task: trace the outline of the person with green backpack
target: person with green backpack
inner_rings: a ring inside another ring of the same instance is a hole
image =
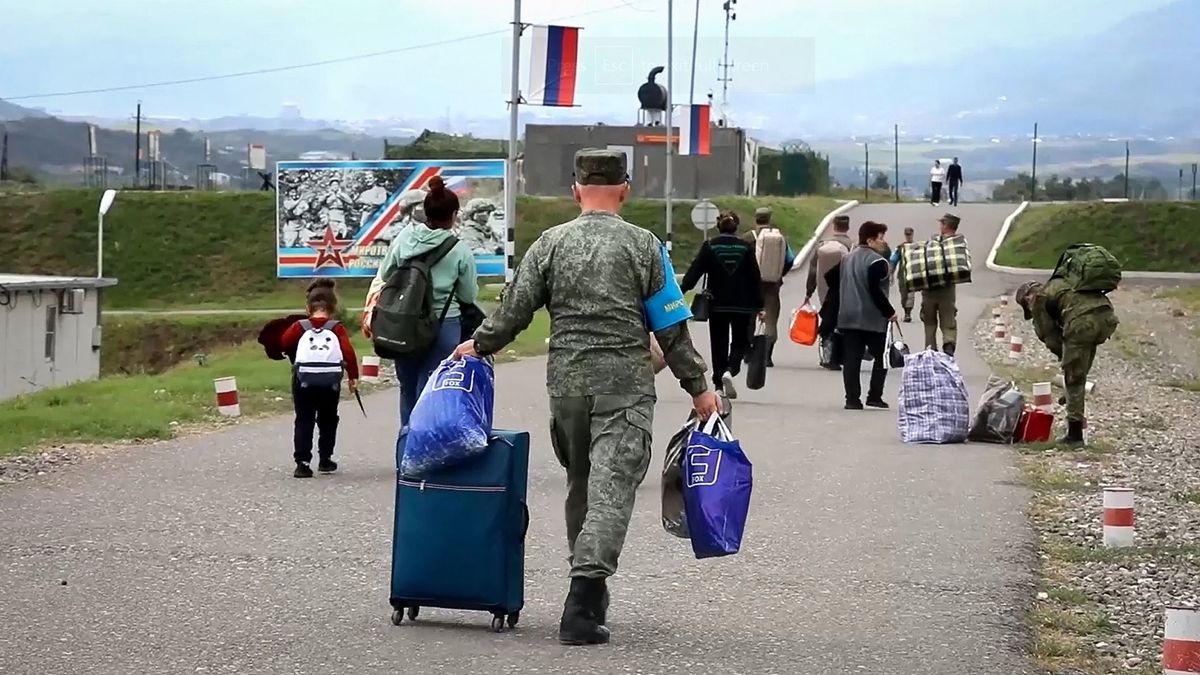
[[[1095,244],[1074,244],[1063,252],[1050,279],[1045,283],[1032,281],[1021,284],[1013,299],[1023,308],[1025,320],[1032,320],[1037,337],[1060,360],[1065,384],[1068,428],[1067,434],[1060,442],[1071,445],[1083,444],[1086,384],[1098,347],[1112,336],[1119,323],[1107,294],[1117,288],[1121,280],[1121,264],[1109,251]]]
[[[428,225],[416,221],[398,233],[381,264],[368,295],[362,326],[364,334],[373,340],[376,355],[394,360],[400,388],[400,420],[402,428],[406,426],[416,401],[433,372],[441,362],[453,353],[466,330],[473,332],[478,325],[464,326],[465,310],[473,313],[478,294],[476,263],[471,248],[451,234],[459,209],[458,196],[446,187],[440,175],[430,179],[423,205]]]

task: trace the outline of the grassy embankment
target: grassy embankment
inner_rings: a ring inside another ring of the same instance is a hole
[[[1167,202],[1131,202],[1127,203],[1089,203],[1035,206],[1028,209],[1017,219],[997,254],[997,263],[1003,265],[1044,269],[1052,269],[1065,246],[1079,242],[1090,242],[1106,246],[1121,262],[1127,271],[1200,272],[1200,204]]]

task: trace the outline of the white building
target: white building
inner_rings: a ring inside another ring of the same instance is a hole
[[[116,279],[81,278],[8,274],[0,273],[0,400],[50,387],[60,386],[99,377],[101,336],[99,302],[102,288],[116,285]]]

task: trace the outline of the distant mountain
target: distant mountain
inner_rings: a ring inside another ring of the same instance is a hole
[[[1035,120],[1047,132],[1131,135],[1137,133],[1200,134],[1200,65],[1200,1],[1179,0],[1169,5],[1131,17],[1101,33],[1041,46],[1033,50],[991,50],[945,63],[934,71],[927,68],[881,68],[878,72],[858,78],[818,84],[811,92],[790,92],[776,96],[748,95],[737,98],[737,114],[764,118],[764,127],[792,131],[807,136],[837,133],[886,133],[894,123],[923,132],[986,136],[1031,132]]]
[[[44,111],[26,108],[0,99],[0,121],[4,121],[17,120],[25,118],[41,118],[50,117]]]

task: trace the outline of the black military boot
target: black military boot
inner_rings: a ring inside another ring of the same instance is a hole
[[[956,349],[956,343],[952,342],[945,342],[943,345],[943,352],[950,356],[954,356]]]
[[[1083,427],[1083,421],[1078,421],[1068,420],[1068,430],[1066,436],[1059,440],[1059,444],[1063,445],[1078,446],[1084,444]]]
[[[560,644],[572,646],[606,644],[609,640],[609,630],[601,623],[607,610],[604,603],[607,591],[604,579],[572,578],[568,595],[564,604],[564,610],[560,624],[559,637]]]
[[[912,323],[912,309],[905,309],[904,317],[903,321],[906,323]]]
[[[774,367],[773,357],[773,353],[776,343],[776,339],[772,338],[768,340],[768,352],[766,366],[770,368]]]

